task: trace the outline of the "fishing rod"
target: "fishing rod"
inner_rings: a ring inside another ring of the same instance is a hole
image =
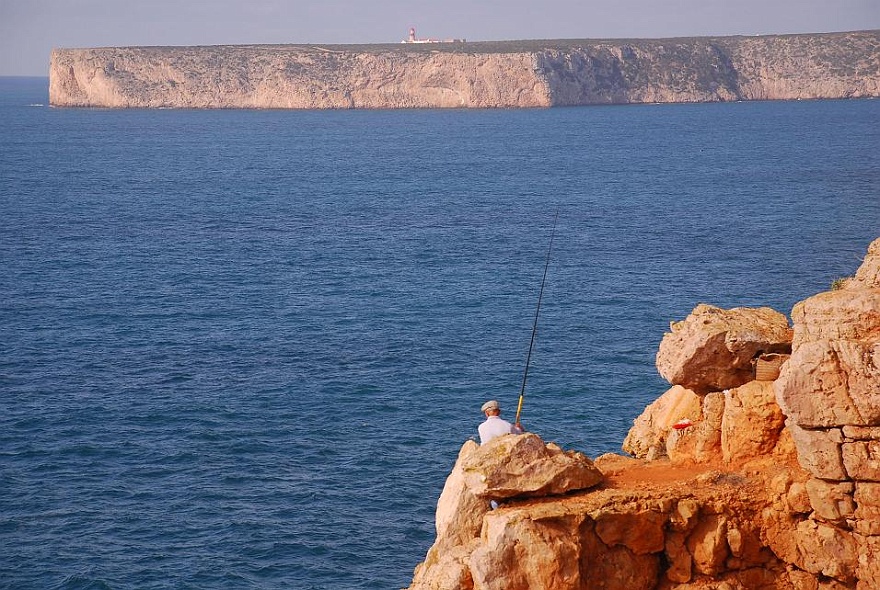
[[[558,207],[555,216],[544,269],[536,310],[531,338],[526,361],[521,389],[515,419],[515,424],[519,424],[524,400],[524,396],[530,364],[530,360],[536,335],[538,320],[545,283],[547,275],[558,216]]]

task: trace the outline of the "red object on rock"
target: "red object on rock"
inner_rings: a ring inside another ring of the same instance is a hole
[[[683,419],[673,424],[673,428],[680,430],[689,427],[693,425],[693,422],[689,419]]]

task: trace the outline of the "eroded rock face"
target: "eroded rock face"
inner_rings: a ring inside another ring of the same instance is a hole
[[[665,334],[657,354],[656,363],[658,371],[668,382],[702,393],[717,391],[740,386],[755,378],[753,360],[762,353],[788,352],[791,344],[792,332],[784,315],[769,308],[738,308],[727,310],[708,305],[702,304],[697,306],[684,321],[672,324],[670,333]]]
[[[847,288],[817,295],[796,305],[791,314],[795,323],[795,337],[792,359],[783,368],[777,384],[777,395],[781,408],[803,428],[827,428],[849,426],[880,426],[880,393],[876,386],[880,373],[880,288]]]
[[[608,590],[714,588],[774,588],[793,590],[786,568],[761,539],[760,527],[753,516],[766,506],[767,498],[758,494],[764,484],[711,471],[665,491],[606,487],[591,492],[559,497],[553,501],[535,500],[513,503],[485,515],[481,536],[467,561],[471,579],[460,586],[460,590],[591,590],[601,587]],[[440,587],[423,578],[414,581],[411,590]],[[748,501],[733,500],[740,495]]]
[[[456,462],[445,484],[438,502],[435,516],[437,539],[455,545],[464,544],[478,537],[482,522],[483,515],[488,511],[488,504],[485,500],[478,498],[466,484],[466,477],[463,465],[480,449],[479,445],[473,441],[467,441],[462,447]]]
[[[799,568],[816,575],[826,576],[862,589],[880,587],[880,569],[875,565],[880,559],[880,526],[876,525],[880,501],[877,486],[880,481],[880,280],[880,242],[879,238],[871,244],[861,267],[840,289],[818,294],[796,305],[792,312],[794,331],[792,354],[775,383],[776,398],[787,417],[787,427],[796,446],[799,463],[813,477],[805,483],[811,511],[809,519],[800,522],[791,538],[797,549],[792,560]]]
[[[50,69],[50,103],[56,106],[95,106],[125,108],[259,108],[298,109],[516,107],[523,108],[549,106],[548,90],[535,69],[535,57],[528,53],[486,53],[428,52],[393,46],[375,51],[359,51],[346,47],[290,46],[214,46],[206,47],[125,47],[53,51]]]
[[[525,41],[415,45],[329,46],[303,45],[176,47],[117,47],[93,49],[56,49],[51,54],[49,100],[54,106],[331,109],[348,108],[513,108],[599,104],[836,98],[880,96],[880,31],[828,34],[613,41]]]
[[[699,422],[703,417],[702,404],[703,398],[687,388],[677,385],[668,390],[648,406],[641,415],[634,420],[634,424],[623,443],[623,450],[637,457],[651,459],[659,458],[666,455],[666,441],[670,434],[674,432],[674,425],[685,420]]]
[[[496,584],[497,572],[512,550],[505,545],[512,532],[505,529],[499,530],[492,545],[499,548],[500,556],[488,550],[480,538],[486,536],[485,523],[491,523],[489,500],[558,495],[595,486],[604,478],[590,459],[580,453],[566,452],[552,443],[546,444],[535,434],[501,436],[481,446],[470,440],[463,445],[438,501],[436,516],[437,536],[423,563],[416,568],[411,588],[423,590],[461,590],[469,588],[505,588]],[[552,581],[563,574],[549,573],[546,565],[539,568],[524,567],[525,588],[536,581],[535,574]],[[537,564],[544,561],[548,551],[559,551],[558,543],[533,543],[530,554]],[[515,534],[524,535],[534,527],[528,521]],[[529,562],[523,555],[515,557],[522,566]]]
[[[880,351],[880,287],[876,284],[880,266],[880,238],[871,244],[866,257],[856,276],[841,289],[822,293],[797,304],[793,310],[794,334],[792,357],[784,367],[775,385],[776,396],[780,406],[788,418],[802,465],[816,477],[841,481],[880,481],[880,462],[876,458],[880,449]]]
[[[756,375],[754,361],[766,351],[785,350],[790,346],[791,331],[785,316],[767,308],[727,310],[700,304],[684,321],[674,325],[661,344],[656,360],[661,372],[671,381],[680,381],[698,389],[699,393],[682,385],[675,385],[654,402],[638,417],[623,444],[623,449],[637,457],[648,459],[668,457],[675,463],[711,463],[722,459],[730,465],[769,453],[775,448],[784,425],[784,417],[776,401],[773,383],[766,374]],[[787,359],[787,355],[779,355],[779,360]],[[723,384],[730,387],[718,390]]]
[[[435,516],[436,538],[423,563],[418,566],[414,572],[413,587],[425,590],[455,590],[472,587],[472,578],[468,563],[471,554],[478,545],[484,516],[489,510],[489,503],[485,500],[477,497],[467,488],[462,464],[480,448],[475,441],[468,441],[462,446],[455,464],[446,481],[438,502]]]
[[[768,381],[753,381],[740,387],[726,391],[721,426],[721,442],[722,458],[725,462],[733,464],[745,460],[770,454],[778,443],[781,430],[784,426],[785,417],[776,402],[773,383]]]

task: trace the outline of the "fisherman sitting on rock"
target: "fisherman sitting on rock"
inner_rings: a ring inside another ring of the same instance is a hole
[[[514,425],[500,417],[501,409],[498,401],[494,400],[490,400],[483,404],[481,411],[486,415],[486,420],[478,426],[481,445],[485,444],[497,437],[506,434],[521,434],[525,431],[519,421]]]

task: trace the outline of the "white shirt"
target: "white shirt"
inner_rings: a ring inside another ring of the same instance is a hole
[[[489,416],[486,421],[480,424],[478,430],[480,436],[481,444],[482,445],[499,436],[506,434],[517,433],[518,431],[515,426],[498,416]]]

